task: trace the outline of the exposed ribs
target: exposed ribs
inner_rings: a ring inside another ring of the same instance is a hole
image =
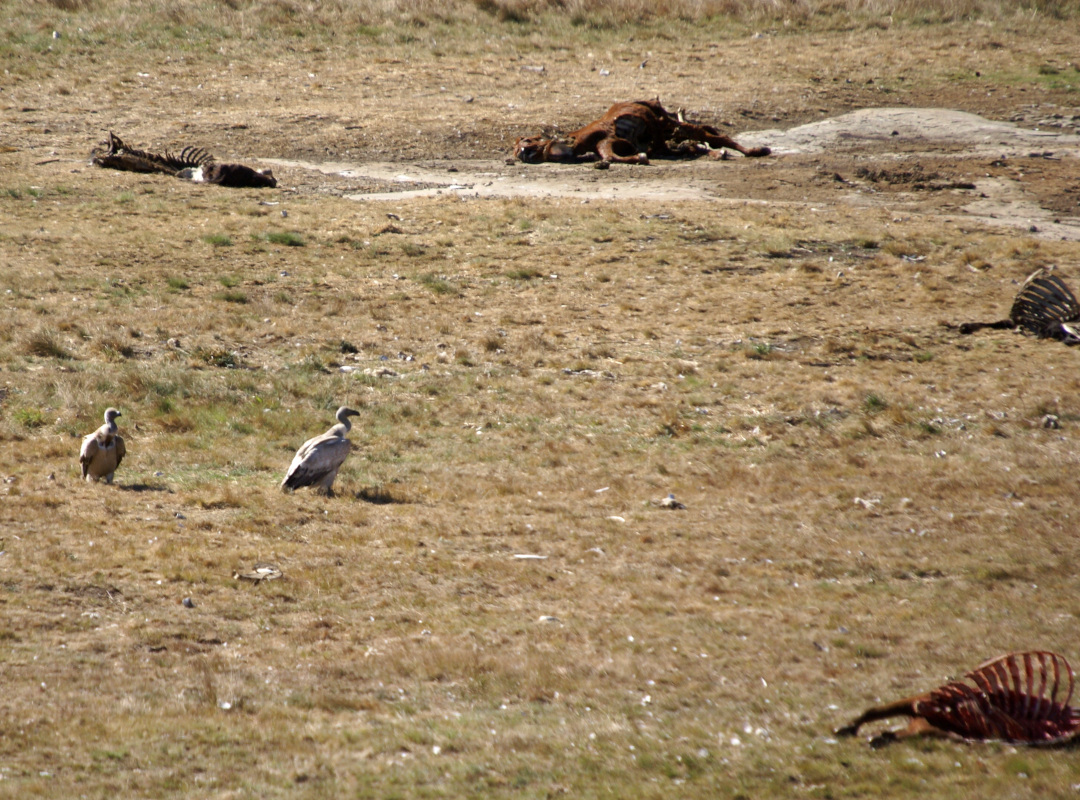
[[[110,131],[105,151],[97,150],[92,153],[92,163],[105,168],[144,173],[161,173],[184,179],[239,188],[274,188],[278,185],[271,170],[255,170],[243,164],[219,164],[209,152],[199,147],[185,147],[175,156],[166,149],[161,155],[131,147]]]
[[[960,333],[969,334],[984,328],[1018,328],[1042,338],[1054,338],[1069,344],[1080,344],[1080,304],[1062,280],[1055,275],[1040,268],[1029,276],[1014,300],[1008,319],[987,323],[965,323],[959,326]]]
[[[983,663],[965,676],[967,680],[952,681],[927,693],[869,709],[850,724],[835,731],[839,735],[855,735],[862,724],[896,716],[907,716],[913,718],[907,729],[886,732],[871,740],[872,745],[879,746],[894,740],[922,735],[939,736],[970,741],[995,740],[1028,745],[1056,745],[1071,741],[1080,734],[1080,710],[1070,706],[1074,683],[1073,671],[1064,657],[1044,650],[1008,654]]]
[[[214,163],[214,157],[203,149],[195,147],[186,147],[176,156],[166,149],[162,155],[131,147],[110,130],[106,151],[93,154],[92,162],[98,166],[127,171],[170,174],[174,175],[184,168],[196,168]]]

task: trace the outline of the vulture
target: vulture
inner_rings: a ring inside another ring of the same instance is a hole
[[[979,322],[963,323],[959,328],[960,334],[969,334],[984,328],[999,329],[1009,329],[1018,328],[1042,338],[1054,338],[1071,345],[1080,343],[1080,304],[1063,281],[1041,267],[1028,277],[1015,299],[1007,319],[989,323]]]
[[[298,450],[281,485],[283,492],[307,486],[315,486],[316,493],[333,496],[332,485],[341,466],[350,451],[350,441],[345,437],[352,427],[348,417],[360,415],[358,411],[342,406],[336,412],[337,424],[330,428],[326,433],[308,440]]]
[[[92,433],[84,437],[80,453],[80,465],[83,479],[96,482],[104,476],[107,483],[112,483],[113,474],[127,452],[123,438],[119,436],[115,419],[123,415],[117,409],[110,407],[104,413],[105,424]]]

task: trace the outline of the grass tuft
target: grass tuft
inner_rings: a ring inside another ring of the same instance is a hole
[[[439,276],[434,273],[427,273],[420,276],[418,280],[420,283],[435,294],[440,295],[450,294],[454,291],[453,286],[444,278]]]
[[[304,240],[300,234],[293,232],[271,232],[266,234],[266,239],[269,243],[289,246],[292,247],[303,247],[305,244]]]
[[[869,414],[877,414],[889,408],[888,403],[882,397],[875,393],[870,393],[864,398],[863,405],[863,410]]]
[[[26,338],[23,344],[23,350],[26,354],[46,358],[69,359],[73,356],[66,348],[58,331],[49,327],[43,327],[37,329]]]
[[[227,290],[227,291],[215,293],[214,298],[228,303],[245,304],[249,301],[247,294],[238,290]]]
[[[22,407],[14,410],[12,416],[16,423],[27,429],[37,429],[45,426],[47,422],[45,414],[42,410],[37,408]]]
[[[193,359],[198,363],[220,368],[233,369],[242,366],[241,357],[234,351],[230,351],[223,348],[209,348],[197,347],[191,354]]]
[[[544,277],[544,271],[535,267],[523,267],[510,270],[505,273],[506,277],[512,280],[519,281],[529,281],[534,279]]]

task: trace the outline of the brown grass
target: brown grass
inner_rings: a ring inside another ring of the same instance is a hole
[[[926,689],[1001,651],[1040,647],[1077,659],[1075,429],[1080,419],[1075,350],[997,330],[962,338],[940,322],[1001,316],[1018,281],[1042,263],[1075,268],[1075,245],[942,213],[817,203],[813,178],[793,190],[824,213],[790,203],[433,198],[357,203],[294,179],[273,192],[235,191],[86,168],[85,151],[104,125],[135,126],[145,142],[175,141],[188,123],[229,150],[298,156],[316,140],[332,160],[372,131],[313,116],[343,102],[260,82],[259,74],[309,75],[305,60],[334,56],[292,30],[312,31],[314,16],[394,25],[435,5],[172,4],[153,11],[106,1],[52,4],[91,33],[70,51],[35,5],[18,5],[0,56],[13,76],[0,156],[0,244],[0,496],[0,797],[95,797],[600,797],[1047,797],[1076,780],[1072,753],[926,742],[873,753],[861,742],[835,742],[829,731],[873,701]],[[791,59],[767,68],[807,76],[907,44],[929,59],[912,103],[939,97],[958,41],[1002,40],[977,51],[1002,68],[1001,94],[1038,59],[1076,52],[1065,33],[1033,22],[1041,35],[975,24],[837,33],[823,49],[813,33],[790,33]],[[359,94],[373,76],[395,158],[409,159],[414,91],[480,94],[452,53],[381,42],[377,61],[350,49],[338,66]],[[328,427],[341,402],[362,410],[332,500],[276,488],[298,444]],[[466,53],[477,30],[502,24],[508,50],[615,47],[627,30],[566,26],[578,39],[516,28],[498,3],[439,7],[473,13],[455,35]],[[99,426],[104,406],[118,405],[129,454],[111,487],[78,481],[78,437]],[[734,96],[756,96],[754,52],[732,37],[723,76]],[[731,183],[755,184],[786,166],[782,159],[724,164]],[[469,103],[457,111],[494,150],[503,125]],[[706,53],[713,28],[686,42],[649,38],[645,49]],[[460,143],[448,127],[423,142],[425,163]],[[285,577],[255,585],[231,577],[266,560]],[[506,96],[527,92],[535,73],[501,70]],[[105,24],[118,21],[142,48],[114,51]],[[136,88],[131,76],[165,68],[178,70],[157,88]],[[632,14],[633,5],[566,6],[566,14]],[[1019,108],[1044,85],[1029,76],[1008,102]],[[1037,95],[1063,107],[1075,99],[1067,87]],[[688,509],[670,512],[652,503],[671,491]],[[189,29],[191,22],[237,25],[241,33]],[[665,6],[690,18],[720,5]],[[242,94],[239,113],[211,99]],[[149,34],[166,14],[180,27]],[[357,93],[355,115],[376,105]]]

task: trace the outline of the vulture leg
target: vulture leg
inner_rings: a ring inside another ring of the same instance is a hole
[[[336,478],[339,469],[335,469],[326,475],[319,483],[316,489],[316,493],[329,497],[333,497],[334,494],[332,486]]]

